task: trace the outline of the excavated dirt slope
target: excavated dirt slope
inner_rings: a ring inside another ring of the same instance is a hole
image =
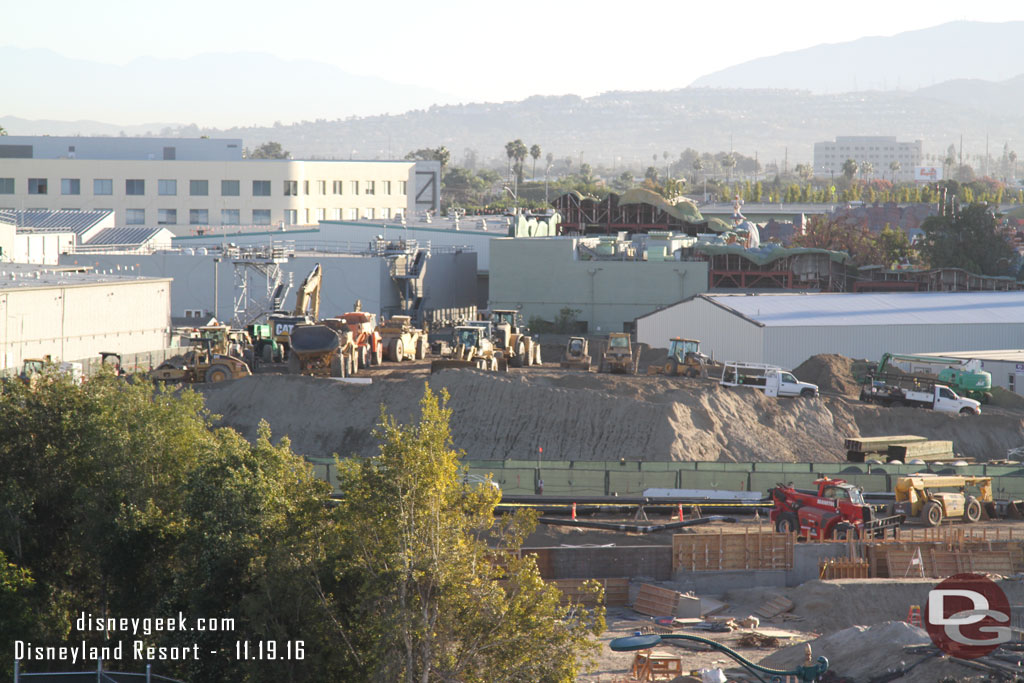
[[[268,374],[202,387],[211,411],[223,416],[223,422],[253,439],[260,419],[268,420],[275,436],[289,435],[295,451],[308,455],[374,455],[376,446],[371,434],[382,404],[402,422],[414,421],[425,381],[436,391],[445,386],[451,395],[454,443],[473,460],[533,457],[538,446],[544,446],[545,458],[576,460],[648,459],[655,460],[794,461],[838,461],[844,457],[844,437],[913,433],[935,439],[951,439],[960,455],[981,460],[1004,457],[1007,449],[1024,444],[1024,412],[986,406],[982,416],[957,416],[910,408],[883,408],[836,396],[813,399],[773,399],[749,388],[724,389],[713,381],[651,376],[625,376],[531,368],[503,373],[451,370],[430,376],[424,366],[371,371],[373,385],[355,385],[324,379]],[[827,370],[845,365],[831,358],[819,361],[820,371],[814,379],[830,381]]]

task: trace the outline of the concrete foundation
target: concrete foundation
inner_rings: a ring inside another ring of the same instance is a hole
[[[655,580],[669,580],[672,575],[671,546],[618,546],[614,547],[553,548],[524,548],[523,552],[535,555],[543,579],[642,577]]]

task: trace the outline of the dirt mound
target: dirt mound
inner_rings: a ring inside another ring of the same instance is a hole
[[[1014,410],[1024,410],[1024,396],[1009,391],[1001,387],[993,387],[990,393],[992,396],[987,405]]]
[[[836,393],[852,397],[858,396],[860,392],[860,387],[854,378],[853,371],[854,360],[835,354],[821,354],[813,356],[793,370],[793,374],[800,380],[818,385],[820,390],[827,393]]]
[[[611,460],[618,459],[762,461],[837,460],[842,444],[833,417],[822,401],[776,400],[750,389],[725,389],[710,381],[534,371],[530,372],[488,373],[466,370],[450,370],[428,377],[434,391],[446,386],[451,395],[452,431],[455,444],[473,460],[531,458],[541,444],[546,456],[564,460]],[[202,387],[210,411],[223,416],[222,424],[238,429],[247,438],[253,439],[260,419],[267,419],[276,438],[288,434],[297,453],[328,457],[331,453],[373,455],[377,446],[371,434],[382,404],[403,423],[415,418],[426,375],[377,380],[371,385],[352,385],[327,379],[267,374]]]

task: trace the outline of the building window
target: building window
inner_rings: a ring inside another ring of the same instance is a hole
[[[358,220],[358,209],[347,209],[347,215],[348,219],[353,221]]]
[[[392,181],[382,181],[382,188],[383,194],[388,195],[392,194]]]
[[[94,195],[112,195],[112,179],[94,179]]]
[[[326,208],[317,208],[316,211],[316,220],[321,221],[326,220]]]
[[[43,178],[28,178],[28,194],[33,195],[47,195],[47,179]]]
[[[365,181],[365,195],[375,195],[375,181]]]
[[[208,180],[190,180],[190,196],[208,196],[209,192],[209,184]]]
[[[74,178],[63,178],[61,181],[61,195],[80,195],[80,179]]]
[[[309,196],[310,192],[310,183],[307,179],[304,182],[304,194]]]
[[[177,224],[177,213],[176,209],[158,209],[158,224],[163,225],[173,225]]]
[[[333,220],[342,220],[343,213],[343,209],[339,208],[335,208],[333,211]]]
[[[403,195],[407,195],[407,181],[399,181],[399,194]]]
[[[317,183],[317,191],[319,195],[327,195],[326,188],[326,181],[320,179]]]
[[[382,208],[380,217],[383,219],[390,219],[391,217],[391,212],[390,208]]]
[[[284,220],[286,225],[297,225],[297,210],[293,209],[285,209],[284,212]]]
[[[333,181],[333,195],[343,195],[343,181],[337,181]]]
[[[271,181],[267,180],[254,180],[252,182],[253,196],[271,196]]]
[[[220,221],[221,225],[240,225],[240,209],[221,209],[221,219]]]
[[[126,195],[145,195],[145,181],[142,179],[127,179],[125,182],[125,191]]]
[[[176,160],[176,147],[163,147],[163,160]]]
[[[14,194],[15,178],[0,178],[0,194]]]
[[[126,209],[126,225],[145,225],[145,209]]]
[[[357,195],[359,194],[359,181],[350,181],[350,190],[352,194]]]
[[[221,180],[221,196],[240,196],[240,181],[236,180]]]
[[[297,196],[298,192],[297,187],[297,181],[293,180],[283,180],[284,190],[284,196]],[[256,194],[254,188],[254,195]]]
[[[177,185],[176,180],[170,179],[172,180],[158,180],[158,194],[162,196],[177,196]]]
[[[310,218],[310,210],[311,209],[308,208],[304,209],[304,223],[305,225],[309,225],[311,223]]]
[[[252,210],[252,225],[271,225],[271,213],[269,209]]]
[[[365,209],[364,218],[368,220],[374,220],[375,216],[375,211],[373,208]]]
[[[189,209],[189,223],[192,225],[209,225],[209,211],[206,209]]]

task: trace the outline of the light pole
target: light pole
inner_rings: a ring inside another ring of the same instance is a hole
[[[763,673],[773,677],[793,676],[804,682],[814,682],[828,670],[829,663],[827,657],[819,656],[815,664],[807,663],[791,671],[786,671],[767,668],[749,661],[733,650],[713,640],[687,634],[662,634],[640,635],[638,631],[634,636],[613,639],[609,645],[614,652],[652,649],[664,640],[680,640],[700,643],[722,652],[733,659],[760,681],[766,681],[758,673]]]
[[[215,265],[214,269],[215,289],[214,312],[214,316],[219,322],[219,263],[223,260],[219,257],[215,257],[213,260]]]

